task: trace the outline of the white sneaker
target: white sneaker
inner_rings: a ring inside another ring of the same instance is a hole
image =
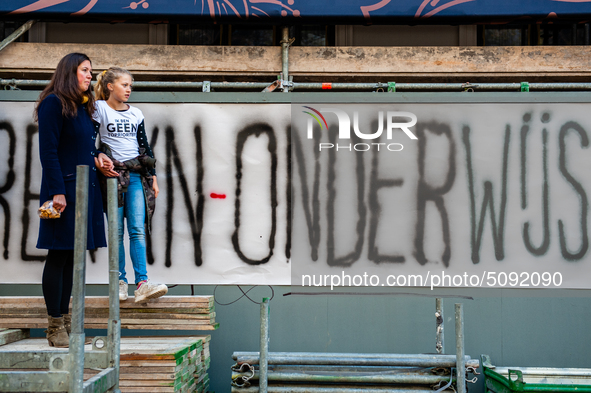
[[[120,301],[124,301],[128,299],[128,283],[122,280],[119,280],[119,299]]]
[[[168,287],[164,284],[158,284],[152,283],[149,279],[140,284],[139,288],[134,291],[135,298],[135,302],[142,302],[150,299],[154,299],[160,297],[164,295],[168,292]]]

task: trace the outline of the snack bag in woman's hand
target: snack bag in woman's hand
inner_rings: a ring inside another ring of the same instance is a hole
[[[39,217],[42,219],[51,219],[60,218],[60,212],[57,211],[53,206],[53,202],[54,201],[50,200],[44,203],[38,210]]]

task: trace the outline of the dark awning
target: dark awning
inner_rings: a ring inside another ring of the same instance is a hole
[[[31,19],[73,21],[80,20],[146,22],[170,21],[293,24],[426,24],[467,24],[492,21],[529,23],[536,21],[552,21],[565,20],[583,22],[591,18],[591,0],[340,0],[155,0],[6,0],[0,2],[0,16],[4,19]]]

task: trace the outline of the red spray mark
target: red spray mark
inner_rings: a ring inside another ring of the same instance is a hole
[[[225,194],[221,194],[211,193],[210,196],[211,198],[216,199],[225,199],[226,197],[226,195]]]

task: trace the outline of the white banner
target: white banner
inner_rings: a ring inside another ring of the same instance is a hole
[[[290,284],[289,248],[287,219],[289,215],[288,160],[290,117],[290,105],[138,104],[145,116],[146,127],[157,161],[157,171],[160,190],[150,236],[148,274],[152,280],[169,284]],[[0,224],[2,283],[40,283],[46,250],[35,249],[38,231],[37,209],[41,170],[38,152],[37,127],[32,118],[34,102],[0,102]],[[106,249],[100,249],[88,258],[87,283],[106,283],[108,279],[107,267],[108,257]],[[129,280],[134,281],[131,263],[128,256],[127,269]]]
[[[150,238],[148,274],[152,280],[173,284],[295,284],[333,286],[384,286],[544,288],[591,288],[589,279],[588,191],[591,187],[589,141],[591,114],[588,104],[475,104],[383,104],[137,104],[146,117],[147,132],[155,152],[160,190]],[[37,209],[40,180],[37,128],[32,120],[33,102],[1,102],[0,107],[0,224],[2,283],[40,283],[45,251],[35,249],[38,227]],[[107,251],[102,249],[89,256],[87,283],[107,283]],[[133,270],[128,259],[128,274]]]
[[[428,287],[591,288],[591,264],[588,228],[588,193],[591,189],[589,134],[591,130],[591,107],[587,104],[504,104],[490,103],[468,104],[335,104],[324,103],[292,106],[293,189],[292,283],[307,286]]]

